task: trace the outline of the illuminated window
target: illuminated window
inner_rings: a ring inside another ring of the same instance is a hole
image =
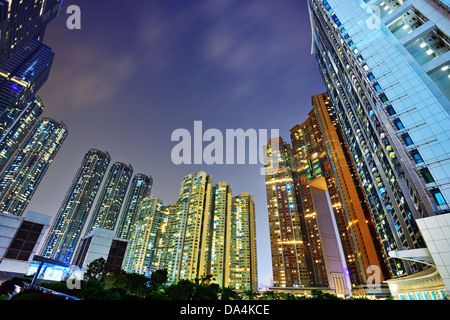
[[[395,109],[391,106],[387,106],[389,107],[386,107],[386,110],[390,116],[395,115],[396,113]]]
[[[439,189],[436,189],[432,191],[431,192],[436,202],[439,206],[447,204],[442,194]]]
[[[410,136],[408,135],[410,134],[406,134],[402,135],[402,138],[406,145],[409,146],[413,144],[413,142]]]
[[[396,119],[395,121],[394,119],[394,124],[397,129],[397,130],[401,130],[405,128],[400,119]]]
[[[421,156],[417,150],[415,150],[411,152],[411,156],[412,156],[416,164],[423,163],[423,160]]]
[[[422,175],[422,176],[427,184],[430,183],[431,183],[435,181],[431,174],[427,168],[424,169],[420,171]]]

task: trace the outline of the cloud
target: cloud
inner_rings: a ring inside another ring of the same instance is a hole
[[[292,6],[293,2],[287,2],[284,6],[272,1],[261,0],[232,3],[230,1],[213,8],[209,1],[204,11],[210,17],[210,24],[206,32],[202,48],[202,54],[206,62],[237,78],[235,93],[240,97],[251,92],[253,88],[257,88],[256,84],[268,78],[282,78],[298,76],[298,71],[294,72],[292,62],[300,59],[299,54],[302,48],[302,42],[297,35],[302,33],[298,12]]]
[[[53,69],[47,82],[41,91],[42,97],[51,96],[52,104],[57,108],[71,108],[84,109],[94,107],[98,104],[111,98],[125,82],[129,80],[132,74],[137,67],[132,56],[127,55],[121,56],[112,55],[107,48],[98,47],[94,49],[92,46],[86,47],[83,44],[78,43],[74,44],[66,44],[63,52],[59,51],[55,58]],[[49,90],[52,94],[46,94]]]

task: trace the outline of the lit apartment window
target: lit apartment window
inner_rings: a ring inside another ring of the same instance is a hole
[[[402,138],[404,142],[407,146],[409,146],[413,144],[413,142],[410,136],[408,135],[410,134],[405,134],[401,136],[403,137]]]
[[[436,189],[432,191],[431,192],[436,202],[439,206],[447,204],[442,194],[439,189]]]
[[[435,181],[431,174],[427,168],[424,169],[420,171],[422,175],[422,176],[427,184],[430,183],[431,183]]]
[[[390,116],[395,115],[396,113],[395,109],[391,106],[387,106],[389,107],[386,107],[386,110]]]
[[[395,121],[394,119],[394,124],[397,129],[397,130],[401,130],[405,128],[400,119],[396,119]]]
[[[380,95],[380,98],[384,104],[385,103],[389,101],[389,100],[385,94],[384,93]]]
[[[411,152],[411,155],[416,164],[423,163],[423,160],[421,156],[417,150],[415,150]]]

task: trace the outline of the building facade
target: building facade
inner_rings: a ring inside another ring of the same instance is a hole
[[[118,238],[127,239],[129,240],[131,235],[131,229],[135,222],[136,217],[139,205],[143,198],[150,195],[153,182],[153,177],[142,174],[136,174],[133,178],[122,210],[118,226],[117,225],[116,235]]]
[[[7,275],[22,274],[26,274],[45,232],[50,225],[51,216],[41,214],[36,212],[28,211],[26,215],[22,216],[16,216],[5,213],[0,213],[0,272]],[[4,278],[10,278],[8,276]]]
[[[1,138],[12,125],[16,121],[21,117],[24,110],[27,105],[36,94],[48,78],[52,65],[54,54],[50,48],[44,44],[36,40],[30,40],[24,48],[19,50],[8,60],[4,64],[0,65],[0,129],[2,133]]]
[[[232,202],[230,222],[229,256],[229,280],[228,285],[238,290],[258,290],[258,284],[257,250],[256,233],[256,224],[255,207],[252,194],[243,193],[238,196],[234,197]]]
[[[273,277],[273,282],[275,287],[308,287],[313,285],[307,264],[308,248],[305,244],[303,236],[302,229],[306,227],[301,222],[299,215],[294,183],[293,168],[293,158],[291,146],[280,138],[271,139],[264,148],[265,162],[265,177],[268,211]]]
[[[82,272],[85,272],[90,263],[98,259],[103,258],[106,262],[106,267],[109,272],[113,272],[122,269],[127,251],[128,245],[128,241],[114,237],[114,231],[100,228],[96,228],[88,235],[81,240],[80,245],[73,259],[72,264],[80,268]]]
[[[231,286],[240,290],[257,289],[257,270],[255,208],[252,195],[245,193],[233,198],[230,185],[224,182],[212,185],[212,176],[203,172],[186,175],[182,181],[178,201],[167,206],[156,196],[145,197],[140,203],[137,218],[132,229],[129,249],[125,264],[127,272],[135,272],[148,275],[159,269],[167,269],[170,283],[180,279],[193,281],[211,276],[210,281],[224,287]]]
[[[169,258],[171,255],[170,251],[171,247],[170,246],[173,234],[170,228],[171,222],[175,220],[175,202],[168,205],[161,207],[161,213],[160,220],[158,225],[157,232],[154,249],[153,256],[151,261],[150,272],[153,272],[157,270],[161,270],[168,269],[170,262]]]
[[[448,128],[450,124],[448,115],[449,103],[446,88],[449,78],[439,76],[448,69],[448,37],[444,31],[449,30],[448,14],[440,1],[419,0],[404,2],[331,0],[327,1],[308,0],[313,33],[313,51],[351,154],[374,220],[391,275],[395,277],[422,271],[422,264],[389,257],[389,251],[423,248],[425,244],[415,219],[447,212],[449,195],[448,173],[450,168]],[[373,17],[380,19],[374,24]]]
[[[0,140],[0,172],[3,170],[7,163],[12,157],[14,153],[19,147],[28,134],[32,129],[39,119],[43,111],[44,105],[40,99],[34,98],[25,108],[21,116],[13,123],[9,129],[4,131],[4,135]]]
[[[211,211],[210,213],[211,203],[212,177],[203,172],[199,172],[193,176],[191,192],[189,196],[189,205],[187,209],[186,224],[183,242],[179,275],[180,279],[194,280],[200,278],[200,276],[207,274],[208,254],[208,250],[210,237],[203,237],[206,233],[202,232],[207,229],[211,223]]]
[[[130,242],[129,249],[125,261],[124,270],[131,273],[137,273],[149,276],[152,270],[151,269],[152,261],[155,250],[155,246],[157,238],[158,227],[160,223],[161,217],[162,202],[160,200],[157,196],[147,196],[140,202],[136,219],[131,231]]]
[[[230,273],[231,269],[230,267],[231,233],[231,212],[233,195],[232,197],[232,186],[224,182],[220,182],[213,188],[213,213],[211,217],[212,224],[209,233],[211,237],[210,241],[209,264],[208,268],[210,272],[205,274],[210,274],[214,280],[212,281],[225,287],[229,287]]]
[[[0,65],[5,62],[15,53],[25,46],[29,40],[42,40],[46,27],[53,19],[59,15],[64,1],[60,0],[2,0],[0,3],[0,13],[1,17],[0,30]]]
[[[331,103],[331,100],[327,94],[320,94],[312,97],[313,110],[318,120],[317,124],[320,128],[323,139],[323,147],[326,152],[329,164],[328,183],[329,189],[333,188],[337,190],[333,207],[337,219],[351,280],[354,285],[367,283],[368,270],[377,267],[380,271],[380,281],[391,277],[381,245],[381,241],[377,233],[376,229],[367,200],[365,196],[347,145],[337,119],[335,110]]]
[[[119,162],[115,162],[111,167],[108,174],[91,217],[86,231],[86,235],[96,228],[98,227],[110,230],[115,230],[116,225],[125,197],[133,172],[132,166]]]
[[[92,149],[87,152],[82,161],[60,207],[51,227],[45,242],[41,250],[41,256],[70,263],[83,230],[93,204],[111,159],[109,153],[94,149]]]
[[[21,216],[23,213],[51,163],[62,145],[68,133],[66,126],[49,118],[45,118],[37,123],[27,139],[4,170],[0,176],[0,211],[11,214]]]

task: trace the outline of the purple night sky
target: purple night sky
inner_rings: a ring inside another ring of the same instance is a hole
[[[64,122],[68,127],[69,135],[41,183],[27,209],[54,216],[58,209],[84,155],[91,147],[109,152],[113,162],[118,161],[131,164],[135,172],[152,175],[154,182],[152,193],[163,199],[165,205],[177,200],[181,181],[185,175],[203,170],[213,176],[213,183],[224,181],[232,185],[234,196],[244,191],[254,195],[256,210],[259,282],[264,284],[272,274],[266,197],[264,179],[260,174],[261,165],[174,165],[171,160],[171,150],[178,143],[170,141],[172,132],[179,128],[185,128],[193,134],[194,121],[203,121],[203,129],[216,128],[225,133],[225,129],[279,129],[284,140],[289,141],[289,129],[304,121],[311,108],[311,96],[325,91],[314,59],[311,55],[311,30],[306,1],[290,0],[150,0],[144,1],[93,0],[65,1],[62,13],[47,28],[44,43],[50,46],[56,54],[50,78],[38,94],[45,104],[44,115]],[[68,30],[66,7],[72,4],[78,5],[81,10],[81,30]]]

